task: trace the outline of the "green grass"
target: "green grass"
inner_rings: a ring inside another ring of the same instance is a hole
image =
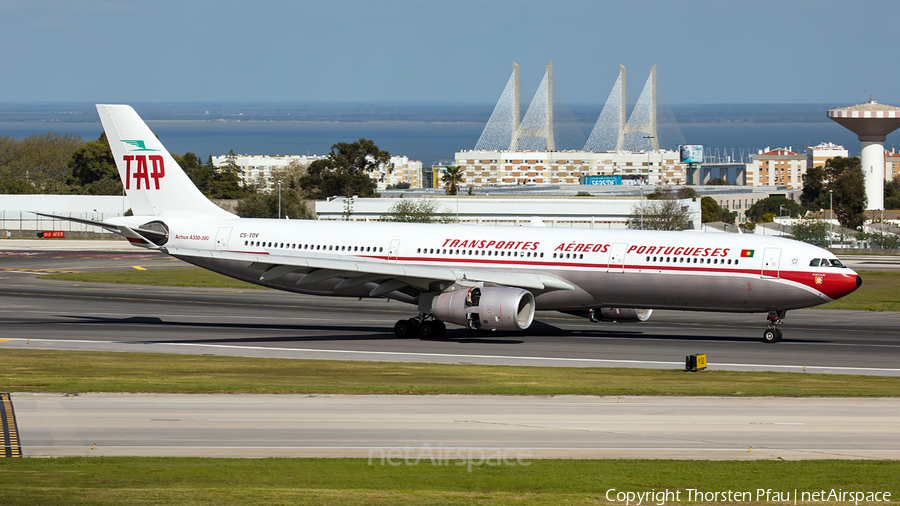
[[[0,387],[3,391],[92,392],[216,393],[428,394],[529,395],[626,395],[896,397],[900,396],[900,378],[894,377],[762,372],[717,371],[702,373],[686,373],[679,370],[469,365],[308,360],[131,353],[0,349]]]
[[[894,504],[900,496],[900,461],[708,461],[608,460],[523,460],[527,465],[474,465],[471,469],[454,461],[441,465],[425,463],[392,466],[365,459],[207,459],[185,458],[98,458],[2,459],[0,467],[0,502],[5,506],[59,505],[184,504],[200,505],[315,504],[370,505],[455,505],[610,504],[605,498],[608,490],[642,492],[666,490],[679,491],[680,501],[667,501],[667,505],[687,503],[688,490],[750,492],[755,500],[758,488],[784,492],[841,489],[845,491],[888,491]]]
[[[266,289],[266,288],[241,281],[204,269],[193,267],[187,268],[172,268],[150,269],[144,271],[131,269],[116,271],[111,271],[68,273],[62,273],[38,276],[39,279],[65,280],[69,281],[132,284],[163,286],[248,289]]]
[[[826,309],[838,309],[884,311],[900,311],[900,272],[862,271],[858,271],[864,282],[861,287],[852,293],[838,300],[818,307]]]

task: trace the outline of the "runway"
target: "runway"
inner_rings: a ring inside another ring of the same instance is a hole
[[[900,404],[894,399],[854,399],[614,397],[385,396],[231,395],[136,395],[94,394],[74,396],[39,394],[13,394],[25,456],[359,457],[375,465],[398,465],[406,459],[476,460],[507,459],[511,465],[526,465],[531,458],[643,458],[740,460],[753,459],[900,459],[900,440],[896,436],[896,421],[900,413]]]
[[[74,396],[20,393],[12,394],[24,456],[107,455],[268,457],[275,456],[373,457],[375,463],[406,458],[654,458],[743,459],[900,458],[900,441],[894,435],[900,404],[896,399],[655,398],[419,396],[248,396],[87,394]],[[765,316],[656,311],[649,322],[634,325],[598,324],[553,312],[540,312],[528,332],[475,334],[454,327],[443,340],[397,339],[392,332],[393,321],[411,316],[413,308],[394,302],[316,297],[264,290],[177,288],[38,280],[40,272],[188,267],[182,263],[150,252],[105,250],[52,253],[35,250],[0,253],[0,350],[13,348],[131,351],[293,358],[596,367],[682,368],[687,353],[708,353],[710,368],[900,376],[900,314],[810,309],[788,313],[784,341],[770,346],[760,342]]]
[[[760,341],[766,315],[656,311],[650,321],[638,324],[591,323],[582,319],[554,312],[538,312],[535,323],[527,332],[474,334],[453,326],[444,340],[398,339],[391,332],[394,321],[414,315],[413,307],[395,302],[307,296],[267,290],[208,289],[84,283],[35,279],[40,272],[82,270],[174,267],[187,265],[149,251],[0,254],[0,323],[3,329],[1,348],[40,348],[234,355],[262,357],[596,367],[682,368],[686,354],[707,353],[710,369],[832,373],[900,376],[900,313],[808,309],[788,312],[782,342],[769,346]]]

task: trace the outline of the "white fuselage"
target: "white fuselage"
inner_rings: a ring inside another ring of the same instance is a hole
[[[236,278],[279,289],[309,294],[366,297],[376,284],[364,284],[348,289],[335,288],[342,279],[329,279],[297,286],[304,273],[294,273],[269,282],[260,281],[261,271],[253,264],[264,263],[269,256],[333,259],[360,258],[398,264],[441,266],[456,269],[549,274],[574,286],[575,290],[534,291],[537,309],[568,310],[602,307],[748,312],[766,312],[806,307],[828,302],[856,289],[858,275],[848,268],[831,265],[835,255],[823,249],[793,240],[747,234],[527,227],[512,227],[300,220],[182,218],[161,216],[118,218],[132,227],[154,219],[164,222],[169,228],[169,240],[164,246],[176,257]],[[419,291],[408,287],[385,296],[407,302],[416,302]],[[230,260],[211,252],[237,252],[256,260]],[[180,251],[208,251],[210,255],[178,255]]]

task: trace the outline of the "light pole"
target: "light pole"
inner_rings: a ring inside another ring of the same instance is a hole
[[[640,200],[639,204],[641,220],[640,223],[640,229],[643,230],[643,187],[639,185],[640,196]]]
[[[641,138],[647,139],[650,144],[650,147],[649,145],[647,151],[648,167],[648,178],[649,180],[651,169],[651,165],[650,156],[652,145],[652,141],[649,140],[655,138],[654,136],[644,136]]]
[[[281,219],[281,188],[282,184],[281,181],[278,181],[278,219]]]
[[[829,226],[829,247],[833,249],[833,227],[832,223],[833,215],[833,190],[829,190],[829,197],[830,201],[829,208],[829,218],[828,222]]]
[[[783,215],[782,210],[783,212],[784,204],[781,204],[779,208],[779,222],[780,226],[781,236],[783,236],[783,220],[781,219]]]

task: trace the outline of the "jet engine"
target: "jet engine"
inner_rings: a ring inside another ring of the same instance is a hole
[[[588,318],[593,322],[643,322],[648,320],[652,313],[652,309],[615,308],[601,308],[597,309],[590,309],[588,312]]]
[[[561,311],[564,313],[587,318],[592,322],[615,322],[619,323],[628,322],[643,322],[648,320],[652,313],[652,309],[614,308],[593,308],[587,310]]]
[[[527,329],[532,324],[535,308],[534,296],[529,291],[517,288],[505,287],[473,287],[440,294],[432,303],[432,314],[435,319],[466,326],[469,330],[489,330],[512,331]]]

